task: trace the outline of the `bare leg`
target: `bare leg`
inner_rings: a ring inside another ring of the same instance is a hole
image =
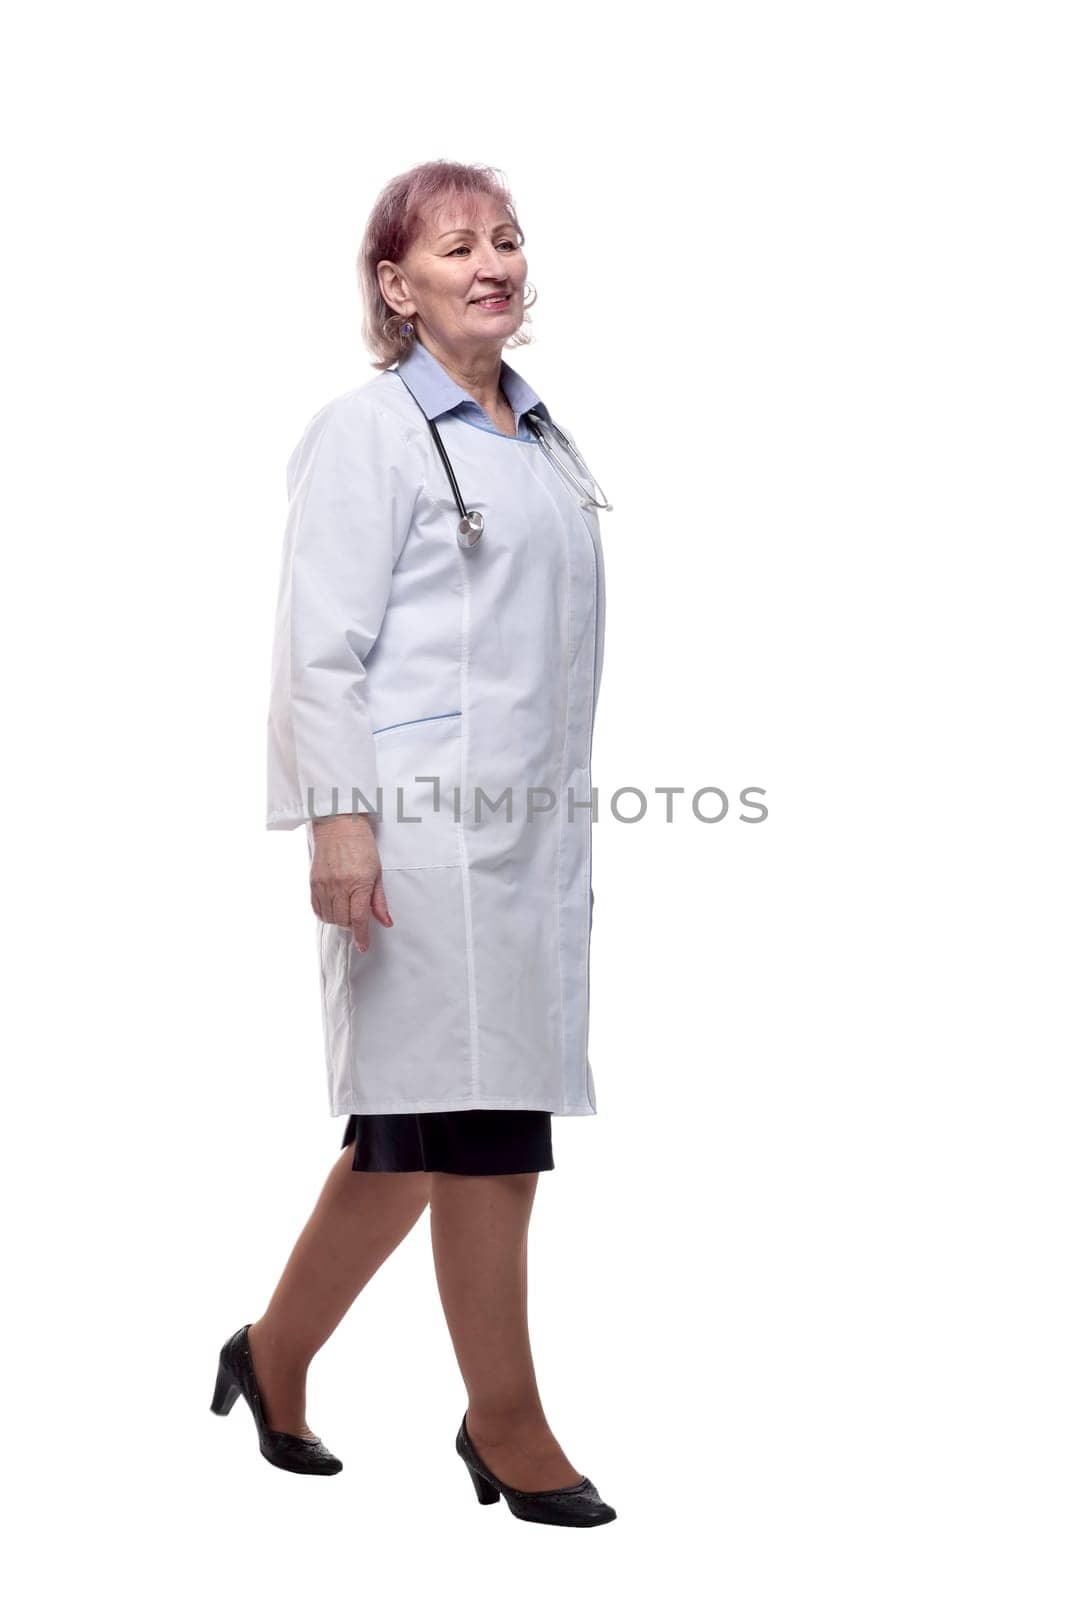
[[[308,1437],[314,1436],[305,1419],[306,1377],[310,1361],[332,1333],[364,1286],[418,1220],[430,1197],[429,1173],[373,1173],[352,1171],[353,1147],[348,1145],[332,1168],[314,1209],[296,1243],[265,1313],[249,1329],[250,1350],[268,1422],[271,1428]]]
[[[534,1491],[559,1488],[579,1482],[582,1476],[566,1457],[548,1426],[537,1388],[527,1324],[527,1236],[538,1173],[472,1177],[436,1172],[431,1175],[431,1235],[440,1297],[468,1396],[467,1427],[474,1446],[488,1467],[504,1482],[515,1488]]]

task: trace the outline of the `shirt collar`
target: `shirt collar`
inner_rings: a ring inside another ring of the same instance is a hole
[[[462,404],[477,405],[472,397],[453,380],[427,348],[417,338],[410,349],[398,363],[397,370],[430,420],[434,420]],[[552,420],[547,407],[532,387],[518,372],[502,359],[500,373],[500,385],[510,406],[520,417],[531,410],[548,421]]]

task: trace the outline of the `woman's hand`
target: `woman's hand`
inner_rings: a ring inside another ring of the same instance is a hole
[[[314,849],[310,880],[312,905],[320,921],[350,928],[360,953],[366,953],[369,943],[369,910],[385,926],[393,926],[385,895],[377,846],[366,812],[352,815],[342,814],[313,821]]]

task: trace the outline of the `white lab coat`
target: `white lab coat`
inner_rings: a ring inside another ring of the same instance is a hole
[[[370,950],[361,956],[348,929],[317,923],[330,1115],[507,1108],[586,1116],[597,1111],[587,1042],[592,891],[591,744],[603,659],[605,584],[597,511],[585,509],[539,445],[480,428],[451,413],[437,421],[467,508],[484,513],[485,535],[472,551],[457,544],[458,511],[426,421],[395,371],[383,373],[326,404],[310,422],[288,465],[289,504],[277,615],[268,739],[268,829],[305,828],[311,853],[311,815],[366,809],[376,838],[393,928],[370,919]],[[513,816],[486,805],[511,789]],[[527,820],[527,790],[539,790],[532,803],[552,808]]]

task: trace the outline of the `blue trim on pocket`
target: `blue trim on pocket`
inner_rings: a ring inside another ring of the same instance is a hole
[[[447,713],[435,714],[430,716],[411,719],[384,726],[384,727],[371,730],[372,735],[387,731],[393,728],[431,720],[440,720],[446,718],[461,716],[460,710]]]

